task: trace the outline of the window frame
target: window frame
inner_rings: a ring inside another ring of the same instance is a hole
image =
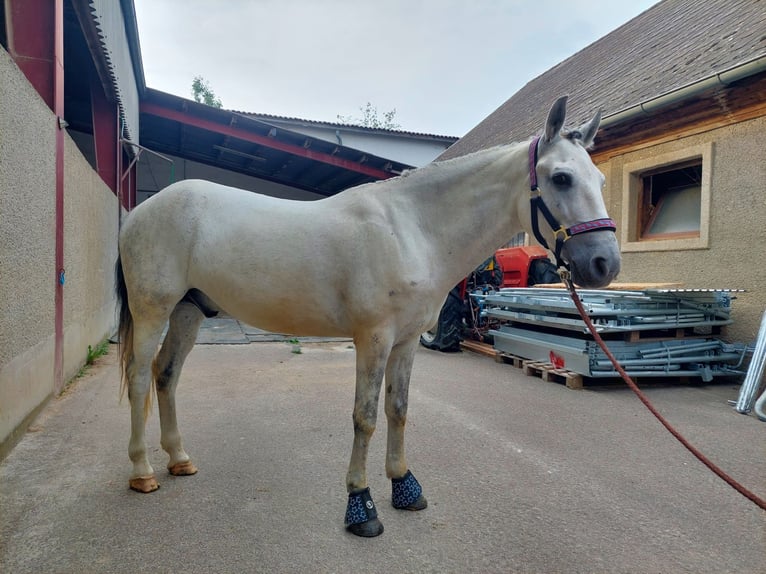
[[[709,227],[711,190],[712,142],[624,164],[623,170],[622,224],[621,229],[621,247],[623,251],[671,251],[709,248]],[[701,163],[700,200],[700,219],[699,232],[684,232],[656,235],[651,237],[641,236],[649,220],[644,216],[646,191],[644,187],[646,177]]]

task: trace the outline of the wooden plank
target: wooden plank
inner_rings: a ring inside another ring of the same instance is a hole
[[[460,343],[461,349],[469,351],[483,355],[495,358],[496,354],[495,349],[491,345],[477,341],[469,340],[465,340]]]
[[[613,290],[636,291],[641,291],[651,289],[679,289],[684,287],[684,283],[676,283],[672,282],[662,283],[614,282],[599,290]],[[559,288],[564,289],[565,285],[562,283],[555,283],[553,284],[536,284],[533,288]]]
[[[639,342],[647,342],[671,340],[704,338],[710,336],[703,333],[696,333],[693,328],[687,328],[679,327],[660,330],[637,330],[624,333],[623,338],[626,342],[634,343]]]

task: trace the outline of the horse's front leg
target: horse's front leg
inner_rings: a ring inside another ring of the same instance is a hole
[[[375,430],[379,396],[387,359],[391,348],[390,342],[379,333],[370,333],[356,338],[356,381],[355,402],[353,414],[354,436],[352,451],[346,482],[349,496],[345,520],[346,528],[355,535],[367,537],[377,536],[383,532],[383,525],[378,519],[376,510],[368,487],[366,467],[369,442]]]
[[[407,413],[409,384],[418,338],[398,345],[393,348],[386,367],[385,376],[386,385],[385,398],[385,409],[388,425],[387,439],[386,474],[392,481],[392,503],[395,508],[410,510],[422,510],[428,506],[420,485],[408,468],[404,448],[404,437]]]

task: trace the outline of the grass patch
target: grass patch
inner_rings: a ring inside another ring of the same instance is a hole
[[[107,354],[109,350],[109,342],[108,338],[106,338],[98,344],[95,348],[90,345],[88,347],[85,363],[74,377],[74,379],[78,379],[84,376],[88,370],[95,362],[99,358]]]
[[[286,342],[292,346],[292,353],[295,354],[301,354],[302,352],[300,342],[297,338],[293,338],[286,341]]]
[[[87,354],[86,359],[86,365],[92,365],[96,359],[107,354],[109,349],[109,342],[108,338],[106,338],[94,348],[89,345]]]
[[[80,368],[76,375],[66,382],[58,395],[60,397],[65,395],[75,381],[83,377],[98,358],[99,358],[109,353],[109,339],[107,337],[94,347],[89,344],[84,365]]]

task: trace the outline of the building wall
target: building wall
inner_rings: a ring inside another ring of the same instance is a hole
[[[0,48],[0,456],[7,450],[30,417],[54,392],[55,210],[55,142],[56,118],[5,51]],[[113,290],[113,266],[116,256],[117,200],[90,166],[69,137],[65,135],[65,203],[64,372],[65,381],[74,376],[85,361],[88,345],[96,346],[116,326]]]
[[[428,136],[416,137],[406,134],[398,135],[394,132],[384,135],[351,126],[322,126],[308,123],[300,125],[299,121],[273,119],[269,118],[267,122],[277,126],[282,125],[288,130],[348,147],[416,167],[421,167],[429,163],[445,151],[452,144]]]
[[[0,49],[0,443],[53,391],[54,331],[55,161],[55,117],[4,49]]]
[[[81,154],[73,141],[67,136],[65,140],[65,201],[64,256],[66,275],[64,294],[64,377],[66,381],[76,374],[82,365],[89,345],[94,346],[113,333],[116,326],[116,298],[114,292],[114,267],[117,256],[117,246],[119,210],[117,198]]]
[[[606,198],[610,214],[621,228],[629,225],[622,212],[626,165],[677,153],[696,146],[712,145],[709,239],[707,248],[663,251],[622,252],[623,264],[619,282],[679,282],[688,288],[721,288],[746,289],[747,293],[738,293],[732,305],[734,324],[725,329],[724,337],[732,341],[749,342],[755,339],[763,312],[766,308],[766,269],[763,256],[766,243],[766,203],[764,185],[766,181],[766,118],[762,117],[656,145],[647,145],[597,164],[607,177]]]

